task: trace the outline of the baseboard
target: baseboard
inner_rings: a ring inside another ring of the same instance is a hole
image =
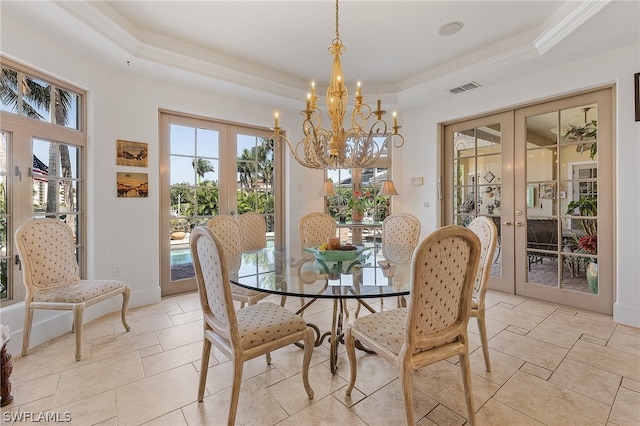
[[[613,318],[615,322],[631,326],[640,328],[640,310],[637,306],[625,305],[619,302],[616,302],[613,307]]]

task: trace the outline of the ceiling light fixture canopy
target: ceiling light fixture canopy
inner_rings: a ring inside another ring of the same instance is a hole
[[[365,102],[362,95],[360,81],[357,85],[354,99],[355,103],[351,116],[351,128],[343,129],[348,93],[342,71],[340,56],[346,49],[339,36],[339,13],[338,0],[336,1],[335,37],[329,50],[334,59],[328,88],[326,94],[326,101],[331,127],[328,129],[322,128],[322,114],[317,105],[318,98],[315,92],[315,83],[311,83],[310,93],[307,94],[306,108],[300,112],[305,117],[302,126],[304,136],[294,147],[283,134],[279,124],[279,112],[275,113],[274,139],[276,143],[281,140],[285,141],[297,161],[305,167],[315,169],[344,169],[369,167],[379,159],[381,155],[393,146],[400,149],[404,144],[404,138],[398,131],[396,112],[393,113],[393,126],[388,126],[382,117],[387,112],[381,109],[381,100],[378,99],[375,111]]]

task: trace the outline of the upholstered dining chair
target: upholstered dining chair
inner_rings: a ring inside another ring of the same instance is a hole
[[[109,280],[81,279],[76,256],[73,231],[69,225],[57,219],[37,219],[25,223],[18,228],[15,235],[17,249],[21,260],[23,281],[26,288],[25,305],[25,314],[22,351],[23,357],[28,354],[34,310],[38,309],[55,310],[72,310],[74,319],[72,329],[75,334],[76,345],[75,354],[76,361],[80,361],[82,356],[83,315],[85,308],[107,299],[121,294],[123,298],[121,313],[121,321],[127,332],[131,329],[127,321],[127,309],[130,296],[130,287],[121,281]]]
[[[300,241],[302,257],[308,260],[313,260],[315,256],[311,253],[305,252],[303,248],[317,246],[327,241],[327,238],[336,236],[337,225],[335,219],[331,216],[325,213],[319,212],[314,212],[306,215],[301,218],[299,223]]]
[[[267,246],[267,241],[266,237],[267,227],[264,215],[254,212],[247,212],[238,216],[238,223],[241,234],[241,246],[243,252],[258,250]]]
[[[357,370],[355,347],[355,340],[398,367],[407,425],[414,425],[411,377],[412,370],[458,355],[462,372],[464,392],[470,424],[475,424],[472,396],[467,329],[471,299],[480,253],[480,241],[472,231],[461,226],[451,225],[436,230],[418,244],[411,261],[411,296],[408,307],[378,312],[356,319],[346,332],[346,349],[350,365],[350,380],[345,392],[349,396],[355,385]]]
[[[386,217],[382,224],[382,244],[381,248],[384,259],[392,263],[399,264],[406,264],[410,263],[414,250],[418,244],[421,230],[421,222],[414,216],[407,213],[395,214]]]
[[[242,252],[242,234],[237,219],[228,215],[219,215],[212,218],[206,223],[206,227],[212,230],[221,242],[225,257],[229,261],[237,263],[239,269],[241,260],[240,256]],[[246,304],[251,305],[256,303],[261,299],[266,297],[270,294],[253,290],[247,289],[233,284],[231,290],[233,299],[239,302],[242,309]],[[232,265],[227,265],[229,269]]]
[[[228,419],[228,425],[234,425],[239,396],[244,362],[266,353],[299,341],[304,340],[304,352],[302,366],[302,378],[305,389],[309,398],[313,398],[313,391],[309,383],[308,375],[314,344],[314,330],[306,325],[303,319],[288,310],[270,302],[263,302],[235,311],[232,300],[231,287],[222,241],[209,229],[204,227],[196,227],[190,237],[190,246],[195,269],[199,296],[204,319],[204,337],[198,393],[198,402],[203,401],[208,370],[208,365],[212,344],[231,360],[234,370]]]
[[[478,216],[467,226],[479,237],[481,244],[481,248],[480,259],[477,273],[474,284],[470,316],[476,318],[481,340],[486,371],[491,371],[485,315],[485,297],[488,286],[490,271],[497,244],[497,236],[498,232],[494,220],[485,216]]]

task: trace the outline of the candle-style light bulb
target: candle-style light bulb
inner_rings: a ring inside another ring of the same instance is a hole
[[[356,96],[361,96],[361,83],[359,80],[357,83],[356,92]]]
[[[279,113],[277,112],[276,111],[274,115],[275,121],[275,128],[278,128],[279,124]]]
[[[395,111],[393,113],[393,126],[396,127],[398,126],[397,121],[397,115]]]
[[[309,93],[307,94],[306,105],[306,110],[310,110],[311,108],[311,94]]]

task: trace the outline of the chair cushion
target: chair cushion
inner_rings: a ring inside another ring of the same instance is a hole
[[[33,299],[34,302],[81,303],[126,286],[123,282],[114,280],[82,280],[73,283],[51,288],[35,291]]]
[[[387,348],[394,353],[398,354],[404,342],[405,327],[408,308],[399,308],[391,310],[374,313],[355,320],[352,327],[363,332],[372,340]]]
[[[271,342],[294,333],[305,330],[307,326],[304,320],[299,316],[280,306],[270,302],[262,302],[237,310],[236,315],[242,345],[245,350],[254,347]]]

